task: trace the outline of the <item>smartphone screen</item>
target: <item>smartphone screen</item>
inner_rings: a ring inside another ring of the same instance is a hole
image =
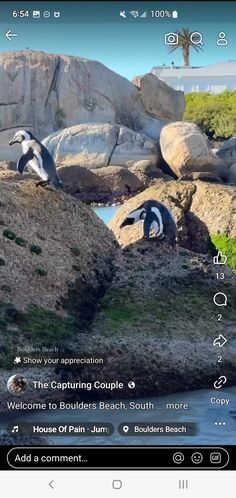
[[[9,489],[9,496],[64,496],[78,488],[78,495],[140,497],[149,492],[170,498],[184,494],[192,498],[210,491],[217,497],[233,488],[235,480],[236,394],[236,118],[235,2],[79,2],[6,2],[0,6],[0,415],[0,490]]]

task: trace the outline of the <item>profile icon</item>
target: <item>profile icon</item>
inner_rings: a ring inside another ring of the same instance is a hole
[[[222,46],[226,46],[228,44],[228,40],[226,38],[226,33],[224,32],[220,32],[218,35],[217,45]]]
[[[7,388],[10,393],[14,395],[22,395],[26,390],[28,385],[28,381],[27,378],[22,375],[18,374],[15,374],[10,377],[7,382]]]

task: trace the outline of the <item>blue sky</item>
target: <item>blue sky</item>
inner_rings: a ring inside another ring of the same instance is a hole
[[[2,51],[21,50],[27,47],[31,49],[54,53],[64,53],[100,61],[111,69],[130,79],[137,75],[143,74],[151,70],[154,65],[170,64],[172,59],[177,66],[182,64],[182,55],[180,50],[168,55],[167,47],[164,43],[164,33],[172,32],[183,27],[187,27],[192,31],[198,31],[202,32],[204,43],[204,50],[198,54],[192,49],[190,60],[192,65],[204,65],[225,60],[236,59],[235,51],[236,41],[236,35],[235,24],[229,22],[230,17],[223,20],[223,13],[226,3],[222,3],[222,21],[214,22],[214,15],[211,22],[206,22],[206,16],[202,15],[201,20],[196,19],[194,23],[183,19],[164,21],[152,19],[139,19],[138,21],[119,18],[119,9],[122,4],[116,3],[116,15],[111,18],[117,22],[98,22],[88,23],[84,20],[80,22],[65,22],[51,19],[49,23],[42,20],[27,22],[18,19],[0,23],[0,27],[2,34],[0,49]],[[220,47],[216,43],[219,31],[225,31],[229,45]],[[18,33],[18,37],[9,42],[3,34],[10,28]],[[94,22],[97,18],[95,9],[90,17]],[[97,13],[101,4],[97,2]],[[205,6],[200,1],[197,6]],[[6,2],[9,8],[10,2]],[[114,6],[115,2],[109,2]],[[195,7],[198,2],[194,2]]]

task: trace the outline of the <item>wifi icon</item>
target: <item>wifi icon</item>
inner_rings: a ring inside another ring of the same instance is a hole
[[[139,12],[134,10],[133,10],[129,12],[131,13],[130,14],[135,18],[139,17]]]

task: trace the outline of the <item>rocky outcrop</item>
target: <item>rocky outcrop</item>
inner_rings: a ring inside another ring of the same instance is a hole
[[[216,153],[218,157],[222,160],[229,166],[230,166],[236,162],[236,137],[233,137],[228,140],[226,140]]]
[[[228,175],[228,179],[227,179],[229,184],[231,184],[235,185],[236,183],[236,163],[233,163],[229,168]]]
[[[202,182],[171,182],[157,183],[143,192],[137,195],[123,204],[110,222],[110,227],[113,231],[118,241],[122,246],[126,246],[135,242],[143,237],[143,223],[140,222],[134,225],[125,227],[121,229],[120,226],[128,213],[135,209],[148,199],[154,199],[163,203],[172,213],[177,223],[178,233],[178,244],[181,246],[199,253],[206,253],[209,248],[209,236],[212,234],[223,234],[231,238],[236,236],[236,193],[233,187],[222,185],[218,185]]]
[[[187,122],[175,122],[164,127],[161,132],[160,143],[162,155],[164,159],[174,173],[179,177],[194,172],[208,172],[212,174],[216,177],[226,175],[223,161],[217,156],[213,154],[201,130],[196,124]]]
[[[108,167],[96,169],[94,172],[100,179],[102,184],[107,186],[107,190],[111,192],[115,196],[119,197],[136,192],[143,188],[143,184],[135,174],[128,169],[124,167],[118,166],[108,166]]]
[[[90,170],[84,167],[73,165],[75,166],[62,166],[58,168],[59,175],[63,182],[64,187],[64,191],[76,196],[76,197],[87,202],[112,202],[116,199],[136,192],[144,187],[143,183],[139,179],[139,178],[125,167],[111,166]]]
[[[0,161],[0,172],[5,171],[16,171],[16,163],[11,161]]]
[[[123,246],[130,245],[143,237],[143,222],[141,221],[134,225],[125,227],[121,229],[120,226],[124,219],[130,212],[138,207],[144,202],[149,199],[157,200],[163,203],[171,212],[176,220],[178,231],[178,244],[184,247],[202,253],[206,253],[208,249],[209,233],[204,223],[197,217],[192,214],[190,216],[190,210],[193,196],[196,190],[196,185],[193,183],[181,183],[173,181],[166,182],[159,182],[124,203],[115,215],[109,225],[113,231],[119,243]]]
[[[72,165],[76,164],[91,169],[108,166],[131,166],[133,163],[142,158],[156,164],[160,161],[161,157],[159,152],[154,142],[146,136],[135,132],[125,127],[106,123],[102,124],[84,124],[65,129],[49,136],[43,140],[44,144],[52,154],[57,164],[61,164]]]
[[[195,215],[199,217],[206,226],[211,234],[225,234],[230,237],[236,237],[236,188],[224,185],[212,185],[208,183],[197,182],[196,187],[196,191],[192,199],[191,210]]]
[[[162,169],[158,168],[148,161],[142,160],[144,161],[138,161],[132,166],[129,169],[142,183],[146,188],[150,186],[156,180],[162,180],[169,181],[173,180],[173,177],[163,172]]]
[[[208,172],[193,172],[184,175],[179,178],[178,181],[195,181],[199,180],[203,182],[215,183],[222,184],[223,182],[220,177],[219,177],[212,173]]]
[[[157,244],[152,240],[142,240],[134,243],[124,249],[116,260],[116,275],[101,303],[100,311],[95,320],[92,339],[85,339],[91,342],[94,352],[102,351],[107,361],[99,373],[103,380],[117,377],[127,385],[127,379],[134,379],[136,386],[134,390],[124,389],[123,396],[128,398],[144,396],[152,396],[203,388],[211,388],[215,380],[221,373],[221,367],[212,354],[212,342],[221,332],[231,339],[224,365],[231,386],[236,383],[236,342],[234,301],[236,297],[236,278],[228,267],[224,267],[225,279],[221,289],[226,290],[230,297],[224,324],[222,329],[216,319],[216,312],[212,297],[220,289],[212,263],[209,259],[178,247],[174,249],[162,241]],[[97,378],[97,369],[85,368],[80,374],[83,380]],[[95,395],[101,397],[105,394],[92,392],[91,398]],[[75,379],[75,374],[71,368],[70,377]],[[113,391],[112,396],[119,397],[119,393]],[[105,395],[111,397],[108,390]]]
[[[75,335],[80,329],[84,330],[91,320],[99,297],[103,295],[112,270],[112,263],[116,249],[116,243],[112,234],[92,210],[64,193],[47,189],[36,188],[34,182],[26,180],[21,182],[3,181],[0,184],[1,211],[0,216],[0,315],[1,331],[0,340],[1,350],[6,352],[9,344],[13,344],[15,335],[19,336],[19,343],[24,342],[27,335],[27,344],[42,343],[62,343]],[[4,362],[8,359],[8,355],[4,355]],[[5,344],[6,330],[8,339]]]
[[[17,146],[9,148],[7,143],[17,129],[28,129],[41,139],[57,130],[84,123],[117,123],[138,132],[146,134],[155,139],[159,138],[161,129],[165,121],[160,117],[154,117],[146,113],[138,88],[125,78],[114,72],[99,62],[77,57],[26,50],[15,52],[1,52],[0,57],[0,102],[1,106],[0,123],[0,159],[17,159]],[[173,89],[171,99],[165,96],[171,94],[168,85],[162,83],[162,90],[152,87],[152,97],[156,102],[156,109],[161,106],[161,100],[165,101],[172,107],[175,103],[172,119],[179,119],[183,104],[174,98],[177,93]]]
[[[137,87],[139,89],[142,102],[147,113],[157,118],[164,120],[176,121],[182,119],[185,111],[185,101],[184,92],[175,90],[157,77],[151,73],[134,78],[133,82]]]

